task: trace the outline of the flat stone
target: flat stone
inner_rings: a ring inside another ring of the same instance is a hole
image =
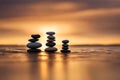
[[[62,44],[63,47],[68,47],[70,45],[66,44]]]
[[[26,51],[29,53],[34,53],[41,52],[41,50],[39,49],[30,49]]]
[[[52,47],[56,45],[56,43],[52,42],[48,42],[50,43],[46,43],[46,46]]]
[[[34,42],[35,42],[39,40],[40,39],[30,39],[27,41]]]
[[[50,48],[46,48],[45,51],[48,52],[56,52],[57,50],[57,48],[53,47],[48,47]]]
[[[63,40],[62,43],[69,43],[69,40]]]
[[[68,50],[70,48],[66,47],[62,47],[63,50]]]
[[[55,32],[51,32],[53,31],[49,32],[46,32],[46,34],[51,35],[55,35]]]
[[[38,38],[42,37],[38,34],[34,34],[30,36],[35,39]]]
[[[61,50],[62,53],[70,53],[72,51],[68,50]]]
[[[29,48],[38,48],[42,46],[42,44],[37,42],[33,42],[35,43],[28,43],[27,46]]]
[[[47,40],[47,42],[54,42],[56,40],[49,40],[51,39]]]
[[[55,40],[55,37],[53,36],[48,36],[47,38],[51,40]]]

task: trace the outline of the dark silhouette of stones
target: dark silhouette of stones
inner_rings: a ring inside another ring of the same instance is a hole
[[[45,51],[48,52],[56,52],[57,50],[57,48],[53,47],[48,47],[50,48],[46,48]]]
[[[70,46],[67,44],[62,44],[62,46],[66,47]]]
[[[48,44],[50,42],[54,42],[56,40],[47,40]]]
[[[63,46],[62,49],[67,50],[70,48]]]
[[[55,35],[55,32],[46,32],[47,35]]]
[[[38,39],[29,39],[30,42],[34,42],[38,41]]]
[[[30,36],[33,38],[36,39],[42,37],[38,34],[34,34]]]
[[[55,37],[53,36],[48,36],[47,38],[50,40],[55,40]]]
[[[48,42],[50,43],[46,43],[46,46],[52,47],[56,45],[56,43],[52,42]]]
[[[37,42],[33,42],[35,43],[28,43],[27,46],[29,48],[38,48],[42,46],[42,44]]]
[[[57,48],[53,47],[57,44],[55,42],[54,44],[55,38],[53,35],[55,35],[55,32],[47,32],[45,33],[49,36],[47,37],[48,39],[46,45],[47,46],[49,47],[44,50],[47,52],[56,52],[57,50]]]
[[[62,53],[70,53],[72,51],[68,50],[61,50]]]
[[[68,50],[69,48],[69,44],[68,46],[69,40],[64,40],[62,41],[63,45],[62,43],[62,48],[61,52],[64,53],[70,53],[72,51]]]
[[[40,40],[37,38],[40,38],[40,35],[38,34],[35,34],[31,35],[32,39],[27,40],[31,43],[28,43],[26,46],[30,49],[26,51],[29,52],[40,52],[41,50],[37,48],[39,48],[43,45],[40,43],[36,41]]]
[[[30,49],[28,50],[27,51],[27,52],[32,53],[41,52],[41,50],[39,49]]]
[[[69,40],[63,40],[62,43],[69,43]]]

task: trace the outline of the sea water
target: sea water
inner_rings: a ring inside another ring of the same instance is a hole
[[[120,80],[120,47],[118,46],[76,46],[70,47],[72,53],[68,54],[64,54],[57,52],[53,54],[50,54],[43,52],[36,54],[37,53],[31,54],[27,53],[26,50],[27,50],[26,47],[22,46],[0,46],[0,80]]]

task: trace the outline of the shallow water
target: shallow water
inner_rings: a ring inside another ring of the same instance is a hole
[[[120,47],[71,47],[72,53],[66,55],[64,54],[58,53],[52,54],[48,54],[44,52],[42,52],[38,54],[30,54],[26,52],[26,48],[21,46],[11,47],[13,46],[6,47],[2,47],[1,45],[0,50],[0,80],[120,80]]]

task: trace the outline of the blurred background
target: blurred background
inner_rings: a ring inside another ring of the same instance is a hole
[[[42,38],[41,36],[40,42],[45,44],[46,40],[46,36],[45,32],[48,31],[55,31],[56,33],[56,39],[57,44],[61,44],[60,41],[64,39],[69,39],[73,45],[84,44],[120,44],[120,4],[120,0],[0,0],[0,44],[13,44],[22,45],[26,44],[28,39],[29,39],[31,34],[41,34]]]

